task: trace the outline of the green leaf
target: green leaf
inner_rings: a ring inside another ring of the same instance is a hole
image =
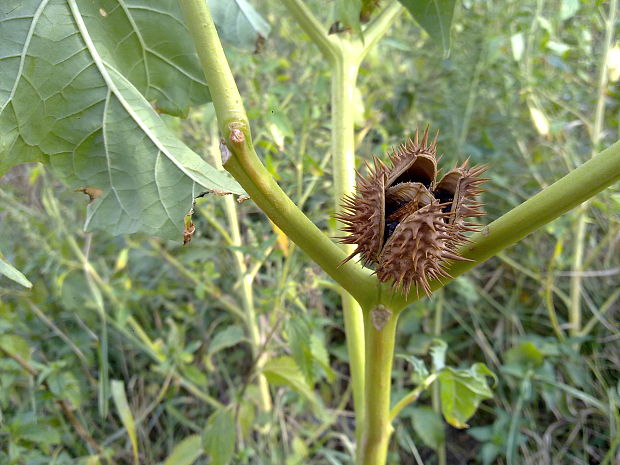
[[[563,21],[568,19],[575,15],[578,11],[580,7],[580,3],[579,0],[562,0],[560,11],[560,16]]]
[[[528,370],[540,367],[544,361],[544,355],[532,341],[525,341],[508,350],[505,355],[506,366],[504,368],[513,373],[524,375]]]
[[[361,28],[360,17],[363,5],[361,0],[339,0],[336,4],[336,16],[339,21],[341,21],[345,28],[350,28],[354,33],[359,34],[361,33]]]
[[[210,416],[207,425],[202,434],[202,442],[204,451],[210,458],[209,465],[227,465],[231,461],[234,454],[236,439],[236,431],[233,411],[229,409],[219,409]]]
[[[238,413],[239,431],[243,438],[246,439],[248,438],[251,432],[255,422],[256,412],[256,407],[250,400],[245,399],[240,402]]]
[[[103,60],[121,72],[149,102],[153,102],[159,111],[178,116],[187,116],[189,106],[201,105],[211,100],[207,84],[192,41],[184,22],[182,13],[177,0],[157,0],[146,2],[138,0],[100,0],[95,2],[88,0],[78,0],[77,4],[89,34]],[[122,38],[122,46],[119,46],[119,38]]]
[[[87,229],[104,229],[114,234],[131,233],[140,231],[180,241],[183,233],[183,218],[191,207],[193,198],[204,191],[243,193],[241,187],[226,174],[213,168],[175,137],[135,86],[115,68],[113,58],[124,56],[118,49],[118,35],[113,43],[104,40],[103,26],[93,19],[92,2],[85,0],[27,0],[0,6],[0,82],[0,173],[12,165],[32,161],[39,161],[49,164],[58,177],[72,188],[80,188],[91,196],[86,223]],[[164,78],[174,84],[177,71],[173,65]],[[149,2],[149,8],[172,4],[172,0]],[[152,27],[160,31],[166,26],[155,22]],[[192,86],[183,77],[177,85]],[[115,5],[121,10],[116,1],[108,0],[107,5]],[[167,95],[175,93],[166,88],[161,91]],[[138,80],[128,71],[129,79]],[[103,21],[109,19],[98,12]]]
[[[209,346],[209,354],[213,354],[220,350],[233,346],[244,340],[244,336],[242,328],[237,326],[231,325],[222,330],[215,334]]]
[[[440,415],[431,408],[429,407],[418,407],[411,409],[411,413],[410,415],[414,429],[420,438],[427,446],[437,450],[445,441],[445,430],[444,423]]]
[[[82,403],[82,398],[80,386],[78,380],[71,372],[54,370],[46,379],[51,391],[56,397],[70,402],[74,407],[80,407]]]
[[[412,364],[413,368],[413,372],[412,381],[418,384],[428,377],[430,373],[429,372],[423,360],[417,357],[409,355],[399,354],[396,356],[405,360]]]
[[[523,33],[516,33],[511,36],[511,45],[513,56],[515,61],[519,61],[523,54],[525,47],[525,42]]]
[[[281,356],[268,361],[263,368],[263,372],[270,384],[277,385],[285,385],[290,387],[305,397],[317,406],[322,406],[306,380],[300,369],[292,358],[288,356]]]
[[[451,39],[451,25],[456,4],[456,0],[399,0],[402,5],[407,9],[416,21],[429,35],[434,40],[440,43],[446,56],[449,52]]]
[[[201,438],[199,434],[194,434],[187,437],[176,445],[171,453],[166,459],[163,465],[192,465],[202,454]]]
[[[208,0],[208,4],[219,34],[222,39],[238,47],[253,50],[257,47],[258,42],[268,37],[271,27],[257,11],[245,0]]]
[[[0,275],[3,275],[12,280],[25,287],[30,288],[32,287],[32,283],[18,270],[9,263],[0,257]]]
[[[433,339],[430,349],[432,360],[432,368],[434,372],[439,371],[444,368],[445,364],[445,360],[447,348],[448,347],[446,342],[440,339]]]
[[[313,385],[315,376],[313,367],[314,362],[311,347],[311,339],[312,329],[306,318],[302,315],[294,315],[286,321],[286,331],[289,344],[293,358],[300,369],[309,385]]]
[[[17,355],[26,362],[30,361],[31,356],[30,355],[31,350],[29,345],[27,341],[21,337],[13,334],[0,334],[0,348],[7,352],[11,354]]]
[[[9,424],[7,429],[12,437],[19,440],[32,442],[40,445],[48,447],[55,444],[60,444],[62,440],[61,431],[58,429],[45,417],[39,418],[33,413],[29,412],[15,416]]]
[[[323,337],[316,333],[313,333],[311,337],[310,344],[312,355],[315,361],[323,370],[328,381],[332,383],[335,378],[335,374],[329,363],[329,355]]]
[[[123,382],[119,380],[111,380],[111,393],[122,423],[128,433],[132,446],[134,458],[134,463],[139,464],[139,457],[137,436],[134,418],[128,404]]]
[[[495,378],[495,376],[483,363],[476,363],[469,369],[454,369],[450,367],[446,367],[439,373],[441,405],[444,417],[448,423],[457,428],[465,428],[469,426],[465,423],[475,412],[480,402],[485,399],[492,398],[492,392],[487,383],[487,376]]]

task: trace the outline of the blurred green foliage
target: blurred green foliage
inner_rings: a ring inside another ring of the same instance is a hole
[[[199,199],[193,220],[198,230],[188,246],[141,236],[113,237],[104,232],[84,233],[85,198],[62,188],[41,166],[19,166],[3,177],[0,194],[0,251],[34,284],[30,291],[0,276],[0,464],[133,464],[132,444],[113,398],[113,379],[122,382],[135,431],[140,464],[173,463],[298,464],[351,464],[354,430],[342,318],[337,292],[315,266],[272,227],[250,200],[237,206],[247,267],[256,267],[253,291],[274,405],[272,413],[260,412],[253,359],[243,321],[240,283],[226,236],[228,228],[220,198]],[[447,344],[446,363],[457,374],[482,361],[499,376],[492,400],[485,400],[465,431],[451,428],[432,409],[428,392],[397,418],[388,463],[436,464],[434,449],[445,442],[449,464],[617,463],[620,443],[620,335],[618,325],[620,194],[616,185],[599,195],[578,215],[587,215],[584,268],[582,293],[585,334],[559,338],[548,315],[553,310],[565,335],[576,213],[564,217],[456,281],[434,297],[415,304],[400,317],[397,351],[433,363],[433,338],[440,335]],[[593,1],[553,0],[490,2],[467,0],[456,7],[450,56],[406,15],[368,56],[360,72],[357,138],[360,163],[409,137],[418,125],[440,130],[438,149],[450,163],[465,158],[490,165],[485,201],[490,221],[546,186],[619,137],[620,96],[613,80],[600,96],[598,87],[606,3]],[[329,68],[277,1],[256,5],[273,30],[259,53],[226,47],[253,125],[256,149],[281,185],[312,220],[335,236],[329,162]],[[170,122],[190,147],[208,158],[213,146],[209,108],[194,108],[187,120]],[[412,366],[404,357],[395,359],[394,398],[399,399],[417,385]],[[592,146],[594,110],[599,97],[605,104],[603,132],[597,147]],[[95,444],[88,441],[67,418],[62,406],[68,406]],[[219,442],[207,433],[215,428],[229,434]],[[331,11],[324,11],[325,22],[337,19]],[[310,5],[321,14],[320,1]]]

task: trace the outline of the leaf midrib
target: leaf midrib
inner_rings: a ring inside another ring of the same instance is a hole
[[[119,101],[127,113],[147,136],[160,152],[161,152],[181,171],[192,180],[201,184],[195,177],[191,175],[185,167],[181,164],[178,161],[160,141],[152,131],[138,116],[133,109],[125,99],[120,91],[117,87],[109,74],[108,69],[114,70],[114,68],[105,63],[98,53],[93,41],[84,22],[76,0],[68,0],[68,3],[79,31],[93,60],[106,84],[111,92]],[[108,157],[106,146],[106,158]],[[119,76],[124,79],[120,73]]]

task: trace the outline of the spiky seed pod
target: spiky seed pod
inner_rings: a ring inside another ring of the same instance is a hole
[[[368,180],[358,172],[356,185],[357,195],[353,197],[344,197],[343,202],[343,212],[337,216],[344,224],[343,231],[349,235],[341,239],[342,243],[357,244],[356,254],[359,253],[365,265],[376,262],[384,241],[385,219],[385,205],[383,194],[385,187],[385,173],[386,167],[375,157],[374,169],[367,165],[369,172]],[[354,253],[346,260],[353,258]]]
[[[340,242],[357,245],[356,250],[346,260],[358,254],[365,265],[374,265],[377,276],[383,282],[392,281],[394,287],[407,294],[413,284],[431,294],[430,280],[448,276],[446,269],[448,260],[466,260],[458,254],[458,248],[467,241],[466,232],[477,230],[477,224],[464,219],[483,215],[482,204],[474,199],[482,192],[480,186],[486,179],[479,177],[486,170],[485,166],[468,167],[468,160],[448,173],[437,183],[436,137],[429,145],[427,127],[421,139],[417,130],[414,138],[390,153],[390,167],[375,158],[373,167],[368,167],[369,174],[366,178],[357,172],[357,194],[343,198],[343,212],[336,216],[344,223],[343,229],[347,234]]]

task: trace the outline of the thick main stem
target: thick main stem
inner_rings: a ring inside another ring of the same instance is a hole
[[[362,440],[357,458],[356,465],[382,465],[386,463],[389,440],[393,429],[391,425],[390,416],[391,375],[398,313],[392,313],[387,322],[380,330],[372,323],[372,312],[365,312],[364,318],[366,342],[365,400],[366,408]]]
[[[354,125],[353,116],[351,111],[359,66],[358,56],[360,52],[348,53],[345,47],[338,47],[332,75],[332,158],[335,210],[341,212],[341,201],[344,196],[353,193],[355,186],[354,172],[355,168]],[[351,380],[356,417],[356,439],[359,447],[361,439],[362,427],[365,411],[363,399],[364,391],[364,335],[363,316],[360,304],[343,288],[340,293],[341,297]],[[348,254],[352,252],[352,246],[345,249]]]

